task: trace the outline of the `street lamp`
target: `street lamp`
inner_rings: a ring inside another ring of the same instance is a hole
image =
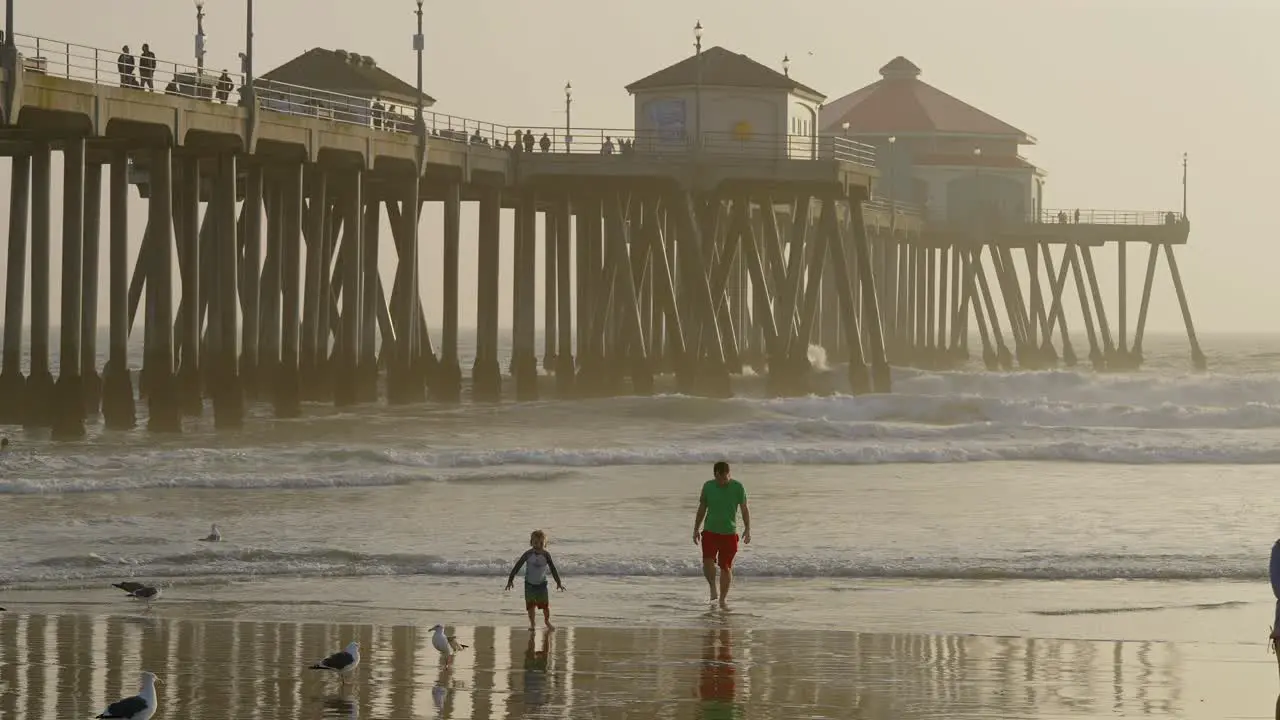
[[[695,126],[697,134],[695,140],[695,149],[699,149],[701,145],[702,130],[701,125],[701,95],[702,75],[701,54],[703,29],[699,19],[694,27],[695,45],[695,62],[696,72],[695,95]]]
[[[571,152],[570,145],[572,136],[571,131],[572,126],[571,121],[572,89],[571,83],[567,81],[564,87],[566,117],[565,126],[565,141],[566,153]]]
[[[789,70],[791,62],[788,55],[784,55],[782,62],[782,66],[784,71],[784,75],[789,77]]]
[[[413,39],[413,46],[417,56],[417,98],[415,110],[415,131],[417,135],[419,146],[418,160],[420,165],[425,149],[425,125],[423,115],[423,55],[425,47],[425,41],[423,31],[423,8],[424,0],[416,0],[417,31]]]
[[[846,121],[841,124],[843,132],[844,137],[847,138],[850,127],[850,122]]]
[[[195,39],[195,55],[197,63],[197,70],[202,72],[204,65],[205,50],[204,45],[205,37],[203,27],[204,12],[202,11],[206,0],[195,0],[197,27],[197,33]]]

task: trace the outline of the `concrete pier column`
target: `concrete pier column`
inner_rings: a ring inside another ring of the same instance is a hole
[[[282,301],[281,308],[281,351],[279,368],[274,381],[276,416],[282,418],[298,417],[301,413],[300,401],[299,352],[300,257],[302,238],[302,165],[286,165],[281,171],[280,215],[283,224],[280,248]]]
[[[515,380],[517,400],[523,401],[537,400],[539,396],[535,329],[536,287],[536,226],[537,214],[536,199],[533,193],[525,191],[517,208],[518,231],[515,237],[517,245],[514,273],[517,280],[515,284],[516,315],[513,319],[513,341],[512,374]]]
[[[269,396],[274,401],[279,392],[278,381],[281,351],[282,295],[281,291],[283,240],[283,196],[279,176],[274,173],[264,176],[264,200],[266,231],[266,248],[260,282],[259,344],[258,351],[258,377],[264,401]]]
[[[64,139],[63,146],[64,174],[62,232],[59,375],[55,390],[55,414],[52,425],[52,437],[56,440],[76,440],[85,437],[84,406],[80,373],[81,360],[80,351],[83,231],[85,144],[84,137]]]
[[[128,359],[128,340],[129,328],[128,305],[129,266],[128,259],[128,154],[120,149],[113,154],[111,162],[109,198],[110,223],[109,244],[109,314],[108,321],[110,332],[108,360],[104,367],[102,409],[105,428],[113,430],[128,430],[136,426],[136,408]]]
[[[501,191],[497,188],[485,187],[480,198],[479,220],[477,298],[477,349],[472,371],[472,396],[476,402],[498,402],[501,398],[501,375],[497,353],[498,317],[498,303]]]
[[[558,335],[557,330],[558,316],[557,312],[558,292],[558,267],[557,258],[559,245],[557,239],[560,232],[555,211],[548,208],[544,213],[544,352],[542,366],[545,371],[550,372],[555,368]]]
[[[569,397],[573,392],[573,383],[575,374],[571,293],[572,285],[570,263],[571,206],[567,198],[556,203],[553,214],[555,219],[556,271],[557,279],[556,288],[558,299],[556,307],[558,315],[555,366],[557,392],[563,397]]]
[[[377,342],[379,305],[383,302],[378,263],[380,244],[381,197],[378,191],[372,187],[366,186],[364,195],[362,259],[361,264],[363,297],[361,302],[360,345],[357,374],[359,402],[376,402],[378,398],[378,354],[380,349]],[[384,335],[382,352],[393,350],[389,338]]]
[[[216,428],[237,428],[243,426],[244,412],[244,393],[238,370],[239,362],[237,342],[238,267],[236,192],[236,157],[229,152],[218,156],[212,199],[208,211],[214,222],[214,246],[216,293],[212,295],[211,304],[217,306],[219,346],[212,360],[214,368],[213,402]]]
[[[398,306],[390,309],[393,314],[396,339],[396,347],[386,363],[388,375],[388,403],[395,404],[419,402],[425,399],[425,376],[423,364],[416,355],[420,342],[419,312],[420,298],[418,259],[419,195],[417,176],[400,180],[399,246],[396,276],[401,289]]]
[[[102,393],[102,381],[97,370],[98,294],[99,290],[102,177],[102,164],[92,162],[85,167],[83,227],[81,313],[81,378],[84,410],[87,414],[96,416],[99,412]]]
[[[26,385],[26,414],[23,424],[28,427],[51,427],[54,419],[54,383],[50,368],[50,227],[51,151],[48,144],[40,143],[33,148],[32,157],[31,204],[31,331],[30,371]]]
[[[252,399],[258,397],[259,338],[260,306],[260,262],[262,249],[263,176],[261,166],[251,163],[246,170],[245,194],[244,199],[243,249],[244,256],[240,269],[243,303],[242,311],[243,317],[241,351],[239,362],[240,379],[246,397]]]
[[[10,192],[8,253],[7,257],[3,361],[0,370],[0,424],[20,424],[26,415],[24,394],[26,382],[21,366],[23,351],[23,325],[26,288],[25,279],[27,256],[27,224],[30,202],[31,158],[25,154],[12,157]]]
[[[182,290],[179,323],[181,341],[181,352],[177,379],[180,408],[185,416],[200,417],[203,409],[200,362],[201,350],[201,266],[200,238],[201,234],[200,213],[200,160],[196,157],[182,157],[178,163],[180,169],[179,188],[175,196],[180,205],[174,212],[177,223],[177,246],[181,256],[180,270]]]
[[[301,396],[308,400],[320,400],[318,377],[321,354],[319,348],[320,331],[319,316],[321,302],[320,285],[322,270],[321,259],[326,241],[325,219],[327,206],[326,186],[327,176],[323,170],[317,168],[309,171],[305,178],[305,192],[309,199],[306,209],[306,258],[304,271],[300,368]]]
[[[153,241],[146,284],[154,298],[154,313],[147,316],[148,333],[144,361],[147,376],[148,430],[155,432],[181,432],[181,417],[173,370],[173,317],[172,272],[174,243],[172,201],[172,147],[162,146],[152,150],[150,166],[151,195],[149,202],[149,223]]]
[[[334,254],[341,223],[341,216],[335,208],[336,181],[331,185],[326,179],[326,194],[323,216],[323,242],[320,249],[320,273],[318,279],[318,297],[315,378],[315,399],[322,401],[332,401],[332,364],[333,306],[333,272]]]
[[[358,399],[358,381],[357,376],[363,316],[363,245],[362,238],[364,225],[363,172],[356,168],[349,176],[342,199],[344,215],[343,234],[340,259],[342,275],[340,331],[334,376],[334,401],[336,406],[343,407],[355,404]]]
[[[460,215],[461,205],[461,186],[457,183],[451,183],[446,187],[443,205],[443,320],[441,354],[437,381],[433,386],[436,393],[435,399],[442,402],[457,403],[461,398],[461,371],[458,354],[459,310]]]

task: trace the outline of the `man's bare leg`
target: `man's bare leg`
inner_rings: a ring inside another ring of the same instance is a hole
[[[710,591],[710,600],[713,602],[718,599],[716,584],[716,565],[714,559],[704,559],[704,576],[708,583]]]
[[[732,570],[729,568],[720,568],[719,591],[719,604],[722,609],[727,609],[726,601],[732,579]]]
[[[547,631],[554,631],[555,629],[550,620],[550,615],[549,606],[543,608],[544,624]]]

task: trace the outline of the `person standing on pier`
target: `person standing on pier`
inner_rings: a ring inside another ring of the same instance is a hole
[[[701,541],[704,575],[710,587],[710,601],[718,600],[721,609],[727,609],[726,602],[732,579],[732,564],[738,549],[739,537],[736,531],[736,516],[740,506],[744,530],[740,539],[745,545],[751,542],[751,519],[744,485],[732,479],[729,463],[719,460],[713,467],[714,478],[703,484],[694,523],[693,540],[696,545]],[[717,589],[716,567],[721,570]]]
[[[137,87],[137,82],[134,76],[135,61],[133,56],[130,51],[129,47],[126,45],[122,47],[122,51],[118,58],[117,64],[122,87]]]
[[[224,104],[228,102],[230,92],[234,86],[230,76],[226,69],[223,70],[216,84],[216,100]]]
[[[154,83],[153,79],[156,67],[156,56],[150,49],[148,43],[142,44],[142,51],[139,57],[138,66],[140,81],[140,87],[144,87],[150,90],[154,91]]]

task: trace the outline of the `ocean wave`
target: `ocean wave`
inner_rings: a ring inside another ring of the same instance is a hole
[[[196,579],[248,580],[257,577],[302,577],[437,576],[506,578],[511,566],[510,558],[454,559],[431,554],[375,554],[337,549],[287,551],[264,548],[239,547],[231,549],[185,552],[148,558],[107,558],[96,553],[48,558],[11,569],[0,580],[0,587],[40,587],[107,584],[132,577],[170,585]],[[1199,580],[1262,581],[1267,573],[1252,556],[1222,557],[1175,555],[1054,555],[1007,557],[857,558],[747,554],[734,565],[736,574],[763,578],[963,581],[1020,580]],[[565,557],[557,564],[566,577],[700,577],[703,571],[696,558]]]

